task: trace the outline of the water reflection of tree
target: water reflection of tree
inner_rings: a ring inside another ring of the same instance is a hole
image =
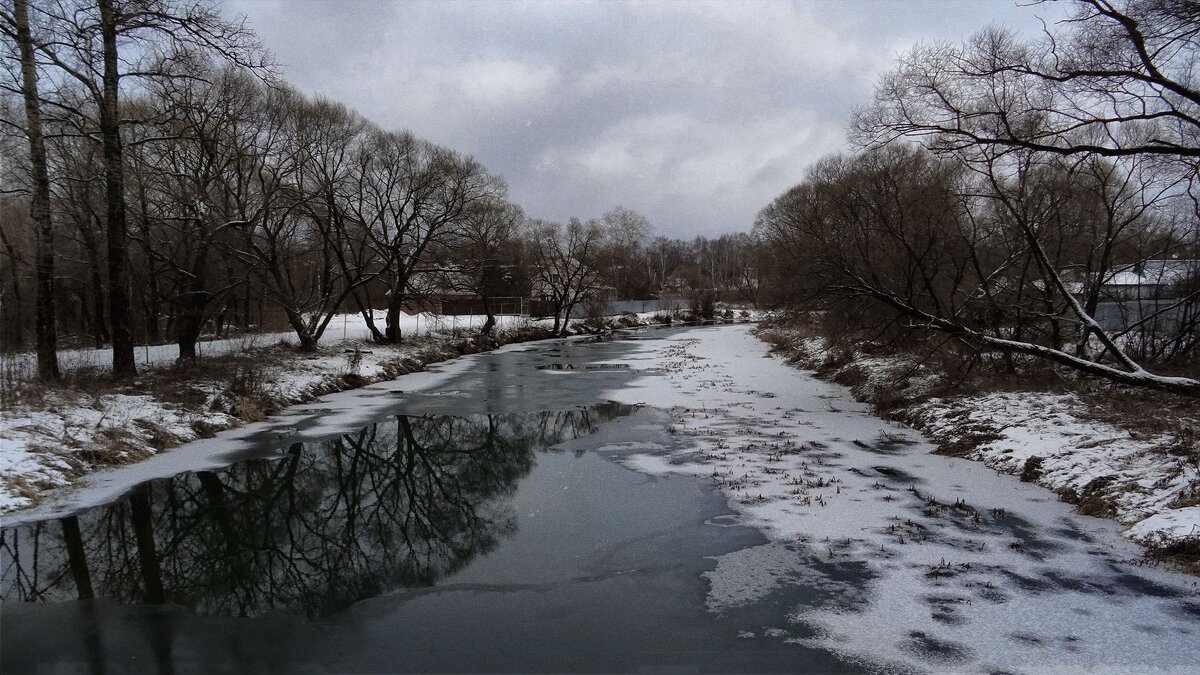
[[[207,614],[255,615],[271,609],[320,616],[399,587],[430,584],[489,550],[516,528],[508,497],[534,463],[535,451],[594,431],[599,423],[630,412],[626,407],[613,404],[569,412],[461,417],[401,415],[311,447],[293,445],[278,459],[249,460],[221,471],[187,474],[143,486],[123,500],[79,516],[0,532],[0,586],[5,600],[52,601],[94,595],[129,602],[179,602]]]

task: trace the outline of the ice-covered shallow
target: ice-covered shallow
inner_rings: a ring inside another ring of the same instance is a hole
[[[655,363],[664,371],[604,395],[625,402],[648,400],[669,411],[674,451],[629,454],[626,465],[652,475],[705,476],[723,489],[744,522],[767,532],[772,544],[721,556],[712,573],[709,605],[713,612],[755,602],[769,593],[791,586],[832,588],[826,601],[797,603],[786,623],[757,638],[831,649],[856,662],[893,670],[1120,672],[1194,672],[1200,652],[1200,597],[1196,578],[1142,565],[1140,548],[1121,538],[1114,523],[1078,515],[1047,491],[969,461],[928,454],[932,448],[914,432],[872,416],[842,388],[803,375],[767,355],[765,346],[741,326],[679,332],[660,342],[642,342],[629,363]],[[857,569],[849,583],[830,570]]]
[[[22,518],[4,534],[0,671],[101,663],[134,669],[376,671],[407,670],[603,670],[670,669],[813,671],[856,670],[1004,672],[1191,671],[1200,648],[1200,598],[1193,578],[1139,565],[1139,551],[1108,522],[1078,516],[1048,492],[969,461],[933,456],[915,433],[875,418],[839,387],[812,379],[772,358],[745,325],[698,329],[646,331],[615,340],[578,339],[510,347],[292,409],[289,414],[110,473]],[[80,557],[99,600],[77,601]],[[29,569],[34,537],[40,537],[39,566]],[[161,594],[167,605],[138,604]]]

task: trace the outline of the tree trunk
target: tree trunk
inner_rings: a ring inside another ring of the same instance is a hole
[[[160,293],[158,283],[159,274],[154,264],[153,258],[147,254],[146,263],[148,267],[146,278],[146,289],[143,295],[143,309],[145,317],[146,333],[147,342],[151,344],[158,344],[162,342],[162,335],[159,324],[160,306]]]
[[[3,348],[12,351],[21,351],[24,346],[24,336],[25,324],[22,310],[23,298],[15,248],[5,233],[4,229],[0,227],[0,240],[10,261],[9,270],[11,293],[12,300],[4,304],[4,313],[3,318],[5,325]]]
[[[194,361],[198,357],[196,348],[203,324],[203,307],[193,307],[194,303],[188,302],[184,308],[184,312],[176,322],[176,340],[179,352],[177,361]]]
[[[555,303],[554,308],[554,321],[552,331],[552,335],[556,336],[560,335],[560,331],[562,307],[559,303]]]
[[[304,352],[313,352],[317,351],[317,340],[308,326],[304,321],[300,313],[289,307],[284,308],[285,315],[289,324],[296,333],[300,344],[300,350]]]
[[[117,37],[117,19],[112,0],[98,0],[100,13],[103,50],[102,96],[99,102],[101,134],[104,160],[109,291],[109,310],[112,345],[113,374],[119,377],[136,376],[135,347],[131,324],[131,296],[129,282],[128,240],[124,195],[123,156],[118,105],[119,69]]]
[[[91,318],[89,324],[94,344],[98,349],[109,341],[109,333],[107,327],[107,313],[104,297],[104,287],[100,266],[100,260],[101,256],[94,232],[88,225],[82,224],[79,229],[80,236],[89,255],[88,268],[90,291],[90,298],[80,297],[81,305]],[[85,294],[81,289],[80,296]]]
[[[385,330],[385,341],[391,343],[399,343],[402,339],[400,320],[404,298],[402,293],[393,292],[389,297],[386,319]]]
[[[57,338],[54,299],[54,276],[53,233],[50,206],[50,187],[38,97],[38,87],[32,39],[28,19],[27,0],[14,0],[14,11],[22,74],[22,85],[26,117],[26,132],[29,140],[33,183],[33,192],[31,200],[31,215],[35,225],[36,241],[36,291],[35,295],[37,368],[38,376],[45,381],[61,377],[57,357]]]
[[[365,302],[356,288],[352,294],[356,305],[360,314],[363,318],[371,334],[374,341],[382,343],[386,341],[385,335],[379,331],[374,321],[373,313],[373,309],[370,305],[369,301]]]
[[[493,314],[489,298],[487,293],[480,293],[484,310],[486,315],[486,319],[484,324],[480,331],[480,335],[489,335],[496,323],[496,319]]]

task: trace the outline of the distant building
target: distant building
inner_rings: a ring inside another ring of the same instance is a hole
[[[1193,321],[1194,307],[1189,303],[1180,303],[1181,299],[1186,298],[1191,290],[1190,286],[1200,279],[1200,260],[1184,259],[1155,259],[1140,262],[1116,268],[1101,287],[1100,298],[1094,317],[1106,330],[1124,330],[1137,325],[1139,334],[1152,336],[1174,334],[1186,322]]]
[[[481,315],[486,313],[482,295],[477,291],[478,283],[473,275],[451,268],[416,272],[409,281],[409,287],[403,309],[408,314],[427,312],[437,315]],[[504,283],[488,289],[488,307],[494,315],[529,315],[531,301],[526,297],[507,295],[512,291],[510,283]],[[498,268],[511,268],[511,265],[498,266]]]
[[[1115,269],[1102,287],[1101,294],[1110,300],[1162,299],[1180,296],[1184,284],[1200,277],[1200,260],[1174,260],[1161,259],[1143,261]]]

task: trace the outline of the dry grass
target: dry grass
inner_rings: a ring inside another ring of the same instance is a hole
[[[1165,562],[1173,565],[1188,573],[1200,576],[1200,535],[1177,540],[1165,545],[1146,544],[1146,559],[1156,562]]]
[[[1188,398],[1157,391],[1120,387],[1099,382],[1080,392],[1080,397],[1086,404],[1084,413],[1087,418],[1105,421],[1129,430],[1136,437],[1147,438],[1166,435],[1174,437],[1176,442],[1162,448],[1164,452],[1194,461],[1200,461],[1200,400]]]

